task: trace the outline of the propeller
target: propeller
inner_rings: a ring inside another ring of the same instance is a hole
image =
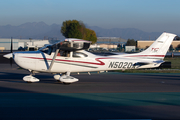
[[[10,51],[12,55],[13,52],[13,38],[11,36],[11,46]],[[10,60],[10,64],[12,68],[12,66],[13,58],[11,57]]]
[[[11,36],[11,42],[10,53],[3,55],[3,57],[10,59],[10,64],[12,68],[13,58],[13,38]]]

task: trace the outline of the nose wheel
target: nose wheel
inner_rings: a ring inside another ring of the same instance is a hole
[[[35,82],[39,82],[39,79],[35,77],[34,77],[31,75],[26,75],[28,76],[24,76],[23,79],[24,81],[30,83]]]
[[[23,77],[23,79],[24,81],[30,83],[37,82],[41,81],[39,79],[33,76],[34,74],[34,72],[29,70],[31,73],[31,74]]]

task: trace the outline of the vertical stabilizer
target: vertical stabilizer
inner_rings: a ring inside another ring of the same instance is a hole
[[[176,35],[174,34],[163,32],[165,33],[162,33],[160,37],[148,48],[144,51],[139,53],[126,56],[127,57],[135,57],[149,59],[159,59],[163,60],[173,40]]]
[[[165,56],[173,40],[176,35],[174,34],[163,32],[165,33],[162,33],[160,37],[148,48],[144,51],[139,54],[148,55],[150,56],[148,57],[157,57],[163,59]]]

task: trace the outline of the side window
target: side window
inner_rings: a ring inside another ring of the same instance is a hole
[[[57,56],[70,57],[70,51],[66,51],[60,50]]]
[[[87,57],[87,55],[83,53],[77,52],[73,52],[73,57],[81,58],[86,57]]]

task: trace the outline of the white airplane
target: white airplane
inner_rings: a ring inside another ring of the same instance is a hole
[[[29,70],[31,73],[30,75],[23,77],[23,80],[27,82],[36,82],[40,81],[32,75],[42,72],[55,74],[54,78],[59,81],[66,84],[72,83],[78,81],[78,79],[71,76],[70,77],[70,73],[75,72],[82,72],[101,71],[118,70],[133,69],[150,68],[154,68],[160,66],[164,62],[163,60],[173,40],[176,35],[169,33],[163,33],[149,48],[142,52],[133,54],[117,55],[103,56],[95,55],[85,50],[89,48],[91,41],[85,41],[85,40],[70,38],[64,40],[66,41],[56,43],[52,45],[48,45],[44,47],[37,51],[32,51],[18,52],[10,53],[3,56],[9,58],[13,57],[14,61],[18,65],[22,68]]]

